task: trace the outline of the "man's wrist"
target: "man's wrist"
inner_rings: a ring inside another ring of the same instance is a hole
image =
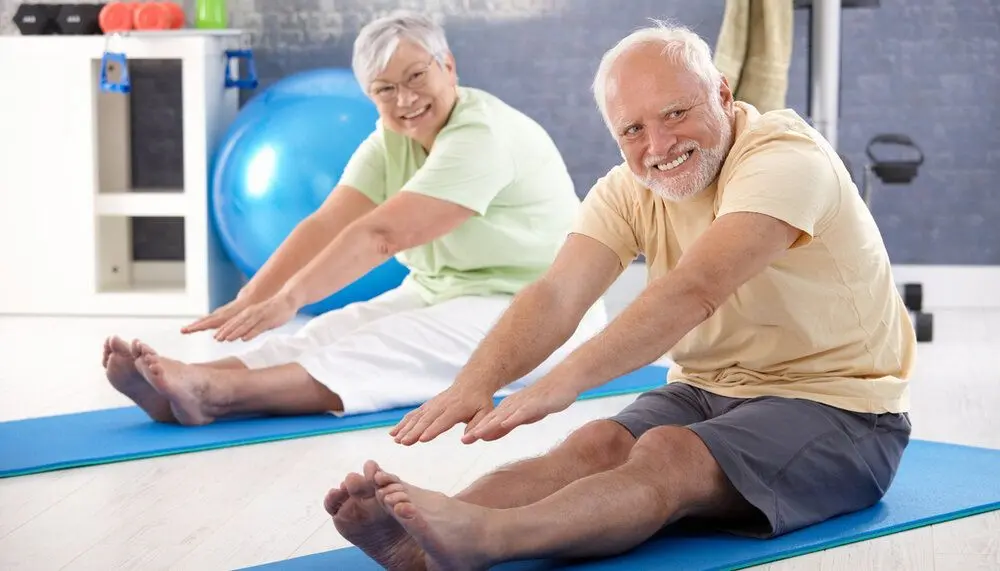
[[[455,379],[451,385],[450,390],[467,394],[481,396],[485,395],[491,396],[499,389],[493,390],[489,383],[485,382],[483,378],[479,376],[460,373]]]
[[[592,372],[585,369],[575,355],[571,354],[568,358],[558,364],[540,380],[553,385],[561,392],[570,391],[577,395],[604,382],[600,379],[596,378]]]

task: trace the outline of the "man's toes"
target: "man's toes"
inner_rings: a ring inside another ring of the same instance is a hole
[[[400,482],[400,479],[394,475],[380,469],[375,472],[374,471],[373,480],[377,486],[382,487],[387,486],[391,484]]]
[[[383,504],[393,509],[398,503],[409,502],[409,498],[405,489],[396,489],[391,491],[384,490],[380,490],[379,495]]]
[[[405,493],[398,493],[388,496],[386,504],[393,512],[397,517],[410,520],[416,518],[418,513],[416,508]]]
[[[385,502],[385,499],[390,495],[396,493],[405,492],[406,490],[405,486],[400,483],[394,483],[387,486],[379,488],[376,493],[380,501]]]
[[[162,367],[158,360],[153,356],[148,354],[136,360],[136,364],[141,373],[147,380],[152,382],[162,375]]]
[[[134,339],[132,343],[132,353],[135,358],[138,358],[145,355],[156,355],[156,352],[147,344],[143,342],[138,339]]]

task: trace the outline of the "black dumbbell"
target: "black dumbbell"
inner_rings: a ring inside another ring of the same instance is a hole
[[[16,11],[13,17],[13,22],[22,35],[51,35],[59,33],[59,26],[57,20],[62,4],[50,4],[22,3]]]
[[[919,343],[927,343],[933,341],[933,313],[915,312],[914,316],[913,316],[916,338]]]
[[[919,312],[923,310],[922,301],[922,284],[918,283],[906,283],[903,287],[903,294],[904,304],[908,310]]]
[[[62,4],[57,19],[60,33],[66,35],[99,35],[103,33],[99,24],[99,15],[105,4]]]

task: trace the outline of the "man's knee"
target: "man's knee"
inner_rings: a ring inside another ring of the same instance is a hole
[[[635,444],[636,440],[629,431],[620,424],[612,420],[602,419],[589,422],[576,430],[563,442],[553,452],[570,455],[574,462],[590,468],[594,471],[601,471],[617,467],[626,461],[632,448]]]
[[[694,431],[682,426],[661,426],[649,430],[638,439],[627,461],[627,465],[634,470],[637,480],[644,481],[659,492],[659,496],[668,504],[670,511],[683,515],[706,512],[710,513],[723,506],[729,507],[739,499],[722,469],[703,440]]]
[[[710,467],[714,462],[705,444],[696,433],[685,427],[672,425],[655,427],[645,432],[637,441],[629,457],[629,462],[643,465],[656,472],[674,469],[689,471],[702,467]]]

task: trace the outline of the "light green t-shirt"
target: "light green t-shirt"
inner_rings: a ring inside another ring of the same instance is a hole
[[[428,302],[435,303],[461,295],[513,294],[542,275],[551,264],[571,228],[580,205],[569,172],[553,140],[537,122],[490,94],[474,88],[458,87],[458,101],[448,122],[437,136],[429,155],[416,141],[378,125],[371,135],[361,144],[345,168],[340,183],[357,189],[379,205],[399,192],[413,192],[456,203],[477,213],[449,234],[398,254],[397,259],[411,271],[407,279],[417,285]]]

